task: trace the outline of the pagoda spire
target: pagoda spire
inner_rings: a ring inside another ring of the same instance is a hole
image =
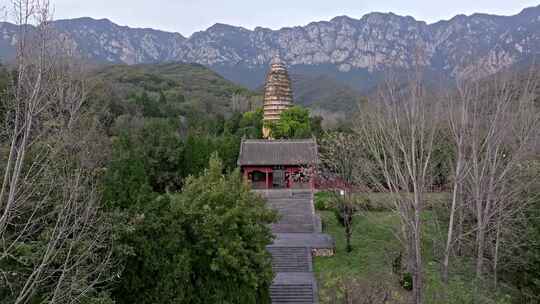
[[[293,95],[290,77],[289,76],[286,65],[282,62],[278,55],[272,59],[269,72],[266,78],[264,100],[264,112],[263,121],[265,125],[268,123],[279,121],[282,112],[293,106]],[[263,126],[263,137],[268,138],[271,136],[270,131],[266,126]]]

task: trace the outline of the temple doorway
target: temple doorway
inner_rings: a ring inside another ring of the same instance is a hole
[[[273,188],[279,188],[277,189],[286,188],[287,186],[286,178],[286,174],[285,170],[281,169],[275,169],[274,171],[273,169],[272,180]]]
[[[252,187],[255,189],[264,189],[267,187],[266,182],[266,173],[259,171],[254,171],[251,173],[251,177]]]

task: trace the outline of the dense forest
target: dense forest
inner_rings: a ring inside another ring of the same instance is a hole
[[[4,64],[0,70],[0,177],[0,303],[269,303],[269,287],[273,279],[270,256],[265,248],[273,239],[269,226],[278,217],[243,181],[236,163],[242,138],[261,138],[263,125],[262,95],[232,83],[202,65],[182,63],[90,66],[69,55],[50,35],[29,35],[20,41],[17,62]],[[540,302],[540,238],[539,95],[538,70],[532,67],[524,72],[495,75],[491,78],[459,83],[444,92],[429,91],[421,77],[407,82],[388,82],[376,97],[359,99],[357,106],[347,105],[348,115],[337,117],[296,106],[284,112],[278,123],[268,125],[275,139],[318,138],[321,163],[316,172],[322,180],[340,181],[344,195],[330,189],[319,193],[316,201],[327,231],[341,233],[335,260],[316,260],[322,280],[321,299],[324,303],[530,303]],[[367,250],[375,252],[383,237],[358,245],[358,240],[382,227],[364,221],[379,218],[391,221],[390,243],[379,256],[392,275],[367,282],[351,275],[361,259],[345,264]],[[50,34],[48,10],[23,10],[18,13],[39,20],[37,32]],[[354,297],[354,290],[362,290],[362,299]],[[391,282],[398,284],[399,292],[393,293]]]
[[[68,303],[75,301],[91,303],[263,303],[268,300],[268,288],[273,279],[270,257],[265,248],[273,239],[267,224],[276,220],[276,215],[242,183],[236,162],[242,138],[260,138],[262,134],[262,99],[260,95],[232,83],[201,65],[183,64],[88,66],[66,57],[42,53],[29,39],[17,66],[3,65],[1,72],[2,103],[1,172],[5,177],[1,195],[2,215],[1,235],[4,240],[0,269],[3,274],[0,289],[1,303]],[[292,108],[291,119],[273,127],[285,136],[312,136],[312,129],[322,133],[320,118],[311,118],[305,108]],[[29,87],[39,87],[36,95],[29,91]]]

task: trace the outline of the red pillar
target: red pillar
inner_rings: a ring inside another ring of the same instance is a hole
[[[288,169],[287,167],[288,176],[288,180],[287,182],[288,188],[292,188],[293,186],[294,181],[293,178],[293,168],[289,167]]]
[[[319,179],[316,171],[313,171],[313,177],[312,175],[313,181],[313,189],[316,189],[317,187],[317,185],[319,181]]]

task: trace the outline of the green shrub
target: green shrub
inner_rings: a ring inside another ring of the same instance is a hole
[[[315,206],[316,210],[323,211],[328,211],[332,209],[333,208],[332,203],[330,200],[322,199],[316,199],[315,202]]]
[[[315,209],[319,211],[327,211],[332,210],[333,207],[331,193],[327,192],[319,192],[315,194]]]
[[[322,200],[315,200],[315,209],[321,211],[326,211],[327,209],[326,202]]]
[[[375,205],[373,201],[369,199],[368,195],[364,194],[357,194],[355,195],[354,196],[354,206],[355,204],[357,210],[370,211],[382,211],[386,209],[382,208],[381,209],[381,205],[376,204]]]
[[[413,281],[412,274],[407,272],[408,273],[404,273],[402,278],[400,281],[401,286],[406,290],[411,291],[413,288]]]

